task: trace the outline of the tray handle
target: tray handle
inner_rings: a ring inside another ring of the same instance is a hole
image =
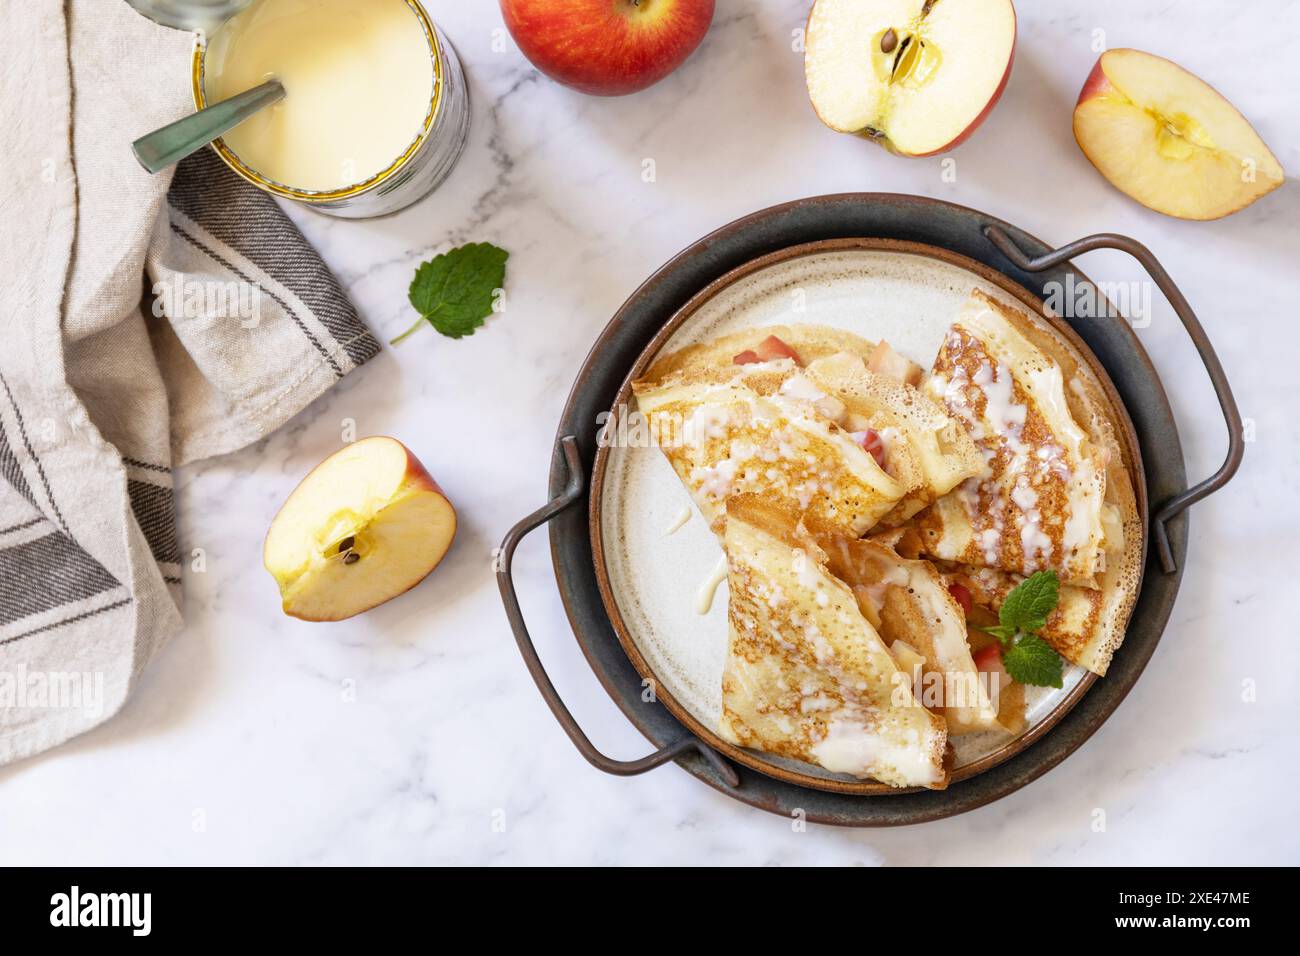
[[[664,764],[689,751],[697,751],[729,787],[736,788],[740,782],[736,771],[713,750],[691,735],[637,760],[621,761],[606,756],[591,743],[565,705],[545,671],[525,624],[512,577],[512,563],[515,550],[524,537],[581,499],[585,487],[584,472],[574,436],[564,436],[560,441],[568,474],[568,484],[559,496],[515,525],[504,538],[496,562],[496,575],[507,617],[528,670],[548,706],[568,736],[583,756],[598,769],[614,775],[627,776],[639,774]]]
[[[1241,417],[1222,366],[1202,326],[1182,293],[1152,253],[1142,244],[1127,236],[1105,233],[1085,237],[1034,258],[1027,257],[1005,231],[996,225],[987,225],[982,231],[1002,254],[1020,269],[1031,272],[1039,272],[1068,261],[1081,254],[1099,249],[1114,249],[1127,253],[1140,263],[1168,301],[1183,324],[1202,360],[1223,413],[1228,432],[1229,446],[1226,460],[1213,475],[1161,504],[1152,517],[1162,571],[1172,573],[1178,569],[1168,538],[1166,523],[1195,503],[1222,487],[1236,474],[1244,454],[1244,437]]]

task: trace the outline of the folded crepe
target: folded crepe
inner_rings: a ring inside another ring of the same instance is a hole
[[[919,514],[909,525],[916,533],[914,553],[939,559],[954,581],[967,587],[976,605],[995,613],[1012,589],[1034,571],[1052,569],[1061,579],[1060,603],[1041,635],[1067,660],[1102,676],[1123,638],[1141,579],[1143,529],[1125,447],[1119,442],[1114,408],[1096,374],[1056,337],[1027,318],[974,290],[948,335],[923,388],[966,426],[986,460],[988,468]]]
[[[661,386],[675,379],[699,380],[729,378],[737,366],[735,359],[748,353],[757,358],[773,353],[759,353],[763,343],[773,338],[787,346],[800,365],[842,352],[870,357],[877,345],[852,333],[829,327],[812,324],[802,324],[794,326],[779,325],[749,328],[685,347],[657,358],[637,384],[645,388]]]
[[[1063,583],[1095,588],[1111,563],[1120,562],[1125,580],[1138,573],[1133,555],[1141,531],[1134,494],[1111,419],[1111,407],[1099,381],[1054,336],[975,290],[947,335],[924,390],[963,423],[983,455],[987,467],[922,513],[916,521],[925,553],[935,558],[1026,575],[1045,569],[1055,570]]]
[[[871,429],[880,437],[890,472],[907,477],[908,494],[881,522],[889,526],[908,519],[964,481],[983,472],[984,460],[970,435],[943,407],[904,381],[869,369],[861,355],[842,352],[810,362],[805,373],[817,386],[845,405],[846,428],[857,436]]]
[[[917,661],[923,673],[916,685],[922,705],[944,717],[950,735],[1005,728],[999,723],[998,694],[1000,688],[979,672],[972,657],[963,610],[948,589],[948,582],[929,561],[905,559],[883,543],[814,532],[815,539],[827,556],[827,570],[853,590],[860,609],[890,647],[896,661],[907,670],[910,661]]]
[[[730,495],[755,493],[788,499],[813,518],[857,537],[887,517],[907,517],[978,470],[983,462],[968,435],[942,409],[911,386],[868,368],[871,364],[906,375],[908,364],[883,344],[876,345],[840,330],[806,325],[752,329],[677,351],[657,361],[632,387],[651,432],[715,532],[721,534]]]
[[[944,788],[947,778],[943,763],[948,738],[944,720],[923,707],[912,693],[912,675],[899,667],[877,631],[862,613],[852,590],[827,570],[828,557],[787,504],[750,494],[729,499],[724,542],[728,563],[729,605],[729,646],[724,670],[719,735],[733,744],[815,764],[833,772],[874,779],[896,787]]]

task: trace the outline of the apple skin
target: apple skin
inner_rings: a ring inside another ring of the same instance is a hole
[[[1076,102],[1075,107],[1093,98],[1105,94],[1110,90],[1111,84],[1102,67],[1102,59],[1099,57],[1085,81]]]
[[[505,23],[526,58],[541,72],[560,83],[587,94],[603,96],[627,95],[647,88],[673,72],[696,49],[711,26],[716,0],[621,0],[499,0]]]
[[[408,489],[417,489],[430,492],[447,499],[446,495],[421,462],[409,449],[403,446],[407,458],[406,477],[400,489],[404,491]]]

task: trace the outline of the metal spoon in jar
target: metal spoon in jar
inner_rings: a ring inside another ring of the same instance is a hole
[[[214,140],[260,110],[284,98],[286,90],[278,80],[272,79],[256,87],[205,108],[195,113],[145,135],[133,142],[132,149],[139,162],[149,173],[156,173],[186,157]]]

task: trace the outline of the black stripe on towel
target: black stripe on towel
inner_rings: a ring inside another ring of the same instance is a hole
[[[337,280],[316,251],[274,201],[236,176],[212,150],[203,150],[179,163],[168,197],[170,205],[291,290],[343,348],[355,365],[361,365],[380,352],[379,343],[368,330]]]
[[[39,507],[23,472],[19,461],[11,447],[4,427],[0,423],[0,477],[6,481],[25,499],[35,507]]]
[[[28,637],[83,620],[131,604],[134,598],[128,597],[105,606],[89,610],[4,639],[0,640],[0,646],[10,644]]]
[[[35,465],[36,470],[58,523],[67,531],[67,524],[56,502],[42,463],[36,454],[28,437],[22,415],[6,380],[0,374],[0,384],[3,388],[13,412],[23,446]],[[41,510],[33,495],[4,432],[3,424],[0,422],[0,466],[1,472],[28,501]],[[8,465],[3,461],[6,455],[13,460]],[[11,477],[11,472],[18,480]]]
[[[146,470],[171,475],[171,469],[165,466],[154,464],[130,457],[124,455],[123,462],[128,465]]]
[[[162,563],[180,563],[180,552],[176,528],[174,498],[172,489],[136,480],[128,480],[128,491],[133,511],[149,545],[155,561]]]
[[[322,355],[339,378],[344,374],[332,355],[306,326],[299,315],[284,302],[281,298],[254,281],[242,271],[200,240],[187,232],[173,221],[169,228],[174,232],[228,271],[250,285],[256,286],[270,296],[295,323],[315,348]]]
[[[0,535],[5,535],[28,529],[47,520],[42,516],[14,525],[0,529]]]
[[[0,551],[0,626],[119,587],[118,581],[92,557],[62,532],[54,531],[47,535]]]

